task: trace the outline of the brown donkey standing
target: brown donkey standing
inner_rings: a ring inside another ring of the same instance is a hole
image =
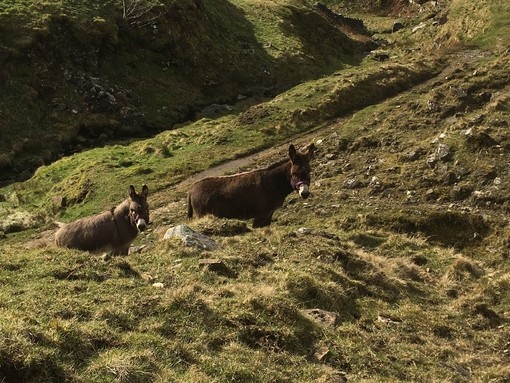
[[[297,152],[293,144],[289,146],[289,159],[276,163],[266,168],[230,176],[214,177],[205,178],[195,183],[188,193],[188,218],[199,218],[208,214],[212,214],[219,217],[245,219],[254,218],[253,227],[262,227],[270,225],[273,213],[278,207],[282,206],[286,196],[295,190],[305,199],[309,196],[310,174],[310,161],[315,149],[312,143],[304,153]]]
[[[113,255],[127,255],[129,250],[130,245],[137,235],[139,231],[145,230],[149,220],[149,207],[147,201],[148,191],[148,187],[144,184],[140,194],[137,194],[133,185],[129,186],[129,197],[116,207],[94,216],[83,218],[73,222],[64,225],[56,232],[55,241],[57,246],[71,248],[88,251],[100,251],[111,250]]]

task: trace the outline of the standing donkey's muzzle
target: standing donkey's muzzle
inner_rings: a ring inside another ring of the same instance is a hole
[[[309,189],[309,185],[307,182],[303,181],[300,181],[296,183],[296,190],[297,190],[299,195],[304,199],[306,199],[308,198],[310,194]]]

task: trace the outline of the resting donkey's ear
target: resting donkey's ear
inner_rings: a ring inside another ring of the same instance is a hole
[[[129,196],[132,200],[133,199],[136,197],[136,193],[135,189],[133,185],[130,185],[129,190]]]
[[[144,199],[147,199],[148,193],[149,191],[147,185],[144,184],[142,188],[141,195]]]

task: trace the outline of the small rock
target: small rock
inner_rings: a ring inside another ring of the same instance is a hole
[[[421,29],[425,28],[426,24],[425,22],[421,22],[421,23],[412,29],[412,33],[414,33]]]
[[[310,316],[321,323],[322,324],[327,327],[333,327],[337,324],[338,316],[336,313],[316,308],[317,309],[312,309],[304,310],[306,314]]]
[[[395,22],[392,27],[392,33],[394,33],[404,28],[406,26],[403,23],[399,22]]]
[[[436,153],[431,153],[427,158],[426,162],[429,167],[434,168],[436,164],[438,159]]]
[[[316,362],[320,362],[324,361],[327,356],[329,355],[330,351],[328,347],[322,346],[313,354],[312,359]]]
[[[402,323],[403,322],[400,318],[389,316],[383,314],[379,314],[377,320],[378,318],[378,321],[388,325],[398,325]]]
[[[467,97],[467,93],[461,88],[456,88],[455,91],[458,98],[463,98]]]
[[[140,276],[142,279],[143,280],[147,282],[152,282],[154,279],[155,278],[151,275],[147,273],[141,273]]]
[[[143,252],[141,251],[145,248],[146,248],[147,245],[143,244],[145,245],[135,246],[131,246],[129,249],[128,253],[131,254]]]
[[[193,247],[204,250],[213,250],[218,248],[218,244],[213,240],[207,236],[203,234],[196,232],[190,228],[184,225],[179,225],[168,229],[163,238],[164,239],[177,238],[181,239],[185,246]]]
[[[372,51],[370,55],[373,60],[378,61],[380,62],[389,60],[390,58],[389,54],[387,52],[383,51]]]
[[[425,198],[428,200],[436,200],[438,197],[438,193],[433,189],[428,189],[425,194]]]
[[[156,288],[163,288],[165,287],[163,283],[159,282],[155,282],[157,283],[153,283],[152,286]]]
[[[437,154],[438,158],[442,160],[446,160],[450,157],[451,153],[450,147],[446,144],[441,144],[443,143],[439,144],[437,150]]]
[[[422,155],[422,151],[420,150],[409,150],[402,155],[402,160],[405,161],[410,162],[418,160],[421,156]]]
[[[212,265],[223,265],[223,261],[220,259],[199,259],[198,264],[199,262],[199,265],[211,266]]]
[[[362,186],[362,183],[355,177],[351,178],[350,178],[344,181],[344,186],[349,189],[353,189],[358,188]]]
[[[304,227],[302,227],[297,230],[297,234],[301,235],[305,235],[310,234],[312,233],[312,229]]]

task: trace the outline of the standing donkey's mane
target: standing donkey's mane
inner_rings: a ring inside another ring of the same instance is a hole
[[[149,221],[149,207],[147,202],[148,190],[147,186],[143,185],[141,193],[137,194],[133,185],[129,186],[129,197],[114,208],[96,215],[80,219],[64,225],[56,232],[55,239],[57,246],[95,252],[105,250],[111,250],[114,255],[127,255],[129,251],[129,246],[136,237],[139,231],[144,231]]]

